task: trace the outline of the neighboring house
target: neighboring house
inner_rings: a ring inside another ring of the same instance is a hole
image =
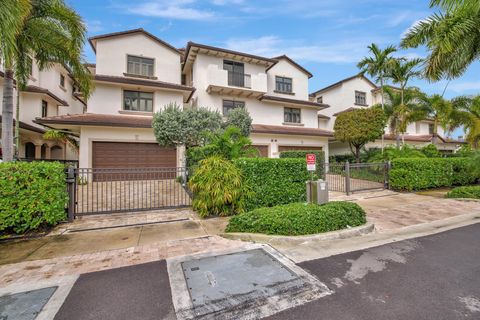
[[[68,70],[59,64],[55,64],[46,70],[39,70],[38,66],[33,59],[27,88],[20,92],[20,120],[19,118],[20,133],[19,158],[36,159],[47,159],[74,160],[78,158],[77,151],[72,149],[63,143],[55,141],[45,140],[42,135],[47,131],[45,127],[34,122],[37,117],[46,117],[70,114],[76,114],[83,113],[86,104],[79,93],[75,90],[75,84]],[[0,97],[3,97],[4,71],[3,73],[3,66],[0,70]],[[14,87],[14,117],[15,119],[16,99],[17,93]],[[4,104],[0,104],[0,127],[1,125],[1,111]]]
[[[344,79],[310,94],[310,100],[313,101],[330,105],[330,107],[318,115],[318,125],[320,129],[333,131],[336,116],[344,112],[359,108],[367,108],[373,105],[381,103],[381,92],[380,88],[366,77],[361,75],[356,75],[351,77]],[[402,136],[402,140],[407,144],[417,147],[421,147],[432,143],[433,137],[433,122],[429,120],[422,120],[408,125],[406,133]],[[438,149],[447,152],[454,152],[462,142],[453,140],[446,138],[443,128],[439,126],[437,130],[438,134],[437,145]],[[331,155],[348,154],[350,150],[347,144],[335,140],[331,140],[329,148]],[[395,135],[390,132],[388,125],[385,130],[384,145],[394,145],[396,140]],[[367,144],[367,148],[381,148],[381,138],[377,141]],[[399,88],[391,87],[395,90]]]
[[[63,115],[38,119],[38,123],[73,132],[80,135],[80,167],[174,167],[184,165],[184,149],[158,147],[151,127],[152,115],[171,102],[186,108],[205,107],[219,111],[224,115],[234,108],[243,107],[249,111],[253,120],[252,140],[262,156],[277,157],[280,151],[292,149],[323,149],[328,157],[328,139],[333,136],[331,131],[318,129],[317,112],[329,106],[308,100],[308,79],[313,75],[287,57],[268,58],[189,42],[185,50],[177,49],[142,29],[127,31],[97,36],[90,39],[90,43],[96,54],[96,64],[89,66],[95,80],[95,90],[88,103],[87,114]]]

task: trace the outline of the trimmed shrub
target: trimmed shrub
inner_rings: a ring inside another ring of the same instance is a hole
[[[392,162],[392,169],[389,175],[391,188],[398,190],[404,190],[408,191],[450,186],[455,185],[462,185],[471,184],[478,180],[479,177],[473,174],[470,168],[471,159],[467,158],[433,158],[413,159],[394,159]]]
[[[317,168],[316,174],[317,174],[319,178],[323,177],[323,168],[325,161],[325,156],[323,151],[313,150],[310,151],[306,150],[307,151],[301,150],[292,150],[290,151],[284,151],[280,153],[280,158],[300,158],[304,159],[305,162],[306,158],[306,154],[315,154],[316,156],[316,170]],[[306,166],[306,161],[305,164]]]
[[[241,134],[246,137],[249,137],[252,126],[252,119],[248,111],[244,108],[235,108],[227,113],[225,123],[224,121],[223,127],[226,128],[230,126],[234,126],[240,129]]]
[[[285,159],[259,158],[241,158],[233,160],[234,164],[242,171],[245,181],[254,194],[246,203],[245,210],[250,210],[261,207],[268,207],[283,204],[306,201],[306,187],[305,182],[311,177],[306,169],[305,159],[289,158]]]
[[[227,232],[241,232],[258,233],[282,235],[306,235],[338,230],[361,225],[366,223],[366,216],[364,210],[357,204],[350,202],[332,202],[322,205],[302,203],[295,203],[277,206],[269,208],[260,208],[231,218],[226,229]]]
[[[455,188],[449,192],[447,193],[446,197],[451,198],[467,198],[480,199],[480,185],[478,186],[464,186]]]
[[[67,203],[68,197],[66,190],[65,166],[63,164],[51,162],[9,162],[5,163],[0,163],[0,231],[20,233],[37,229],[42,226],[51,226],[55,225],[59,222],[66,219],[66,215],[65,208]]]
[[[421,148],[421,150],[428,158],[432,158],[441,157],[441,154],[438,149],[434,144],[429,144]]]
[[[194,199],[192,203],[193,209],[197,211],[200,217],[206,217],[210,215],[228,216],[238,213],[243,212],[246,199],[250,196],[250,192],[243,183],[243,179],[241,171],[231,162],[219,156],[213,156],[201,161],[199,166],[189,182],[189,186],[194,194]]]

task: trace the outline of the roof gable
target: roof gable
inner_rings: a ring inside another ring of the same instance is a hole
[[[352,76],[339,81],[333,84],[326,87],[320,89],[310,94],[310,96],[315,96],[315,95],[323,92],[338,86],[342,85],[343,83],[351,81],[355,79],[360,78],[367,82],[370,86],[371,85],[375,90],[377,87],[378,86],[365,76],[361,74],[357,74],[357,75]]]
[[[280,55],[282,56],[274,57],[273,59],[278,61],[281,60],[285,60],[292,65],[298,69],[302,72],[306,74],[308,77],[309,78],[313,77],[312,73],[311,73],[303,67],[293,60],[286,55]],[[277,64],[274,64],[266,69],[266,71],[267,71],[274,67]]]

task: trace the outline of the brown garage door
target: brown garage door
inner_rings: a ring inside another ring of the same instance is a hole
[[[162,167],[175,168],[176,166],[176,148],[164,148],[155,143],[136,143],[114,142],[93,142],[92,149],[92,164],[93,168],[149,168],[153,167],[158,168]]]
[[[252,147],[258,150],[258,156],[263,157],[268,157],[268,145],[252,145]]]
[[[286,151],[292,151],[296,150],[303,151],[321,151],[322,149],[322,147],[317,147],[299,146],[279,146],[279,152]]]

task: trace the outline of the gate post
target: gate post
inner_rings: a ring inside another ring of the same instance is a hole
[[[74,168],[69,167],[67,172],[67,176],[66,183],[67,181],[68,202],[68,220],[69,222],[73,222],[75,217],[75,177]]]
[[[350,164],[348,160],[347,160],[345,164],[345,189],[347,196],[350,195]]]
[[[390,189],[389,179],[389,175],[391,168],[391,161],[386,161],[384,165],[384,188],[386,189]]]

